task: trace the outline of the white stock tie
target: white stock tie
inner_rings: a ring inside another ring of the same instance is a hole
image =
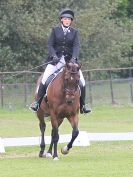
[[[64,31],[64,35],[66,35],[68,31],[68,28],[64,28],[63,31]]]

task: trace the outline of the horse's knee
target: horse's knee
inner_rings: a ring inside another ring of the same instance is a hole
[[[45,122],[40,122],[39,125],[41,131],[44,131],[46,127],[46,126]]]

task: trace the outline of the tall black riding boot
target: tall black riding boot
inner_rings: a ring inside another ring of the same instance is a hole
[[[91,111],[91,109],[86,106],[85,103],[85,99],[86,93],[85,92],[85,88],[83,85],[82,88],[80,84],[81,93],[80,100],[80,112],[81,114],[86,113],[92,112]]]
[[[39,108],[43,98],[46,92],[46,85],[44,85],[41,83],[39,87],[36,101],[34,102],[30,105],[30,109],[35,112],[37,112]]]

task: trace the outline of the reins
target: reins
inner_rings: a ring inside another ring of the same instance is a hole
[[[43,64],[36,66],[27,70],[20,71],[16,74],[11,75],[5,78],[4,79],[4,80],[8,80],[9,78],[18,76],[26,72],[29,72],[34,70],[43,66],[45,66],[53,62],[51,61],[49,62],[47,62]]]

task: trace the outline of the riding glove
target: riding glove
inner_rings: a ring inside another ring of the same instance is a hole
[[[75,63],[77,63],[77,58],[73,58],[75,57],[71,58],[70,62]]]
[[[59,58],[56,56],[54,56],[52,61],[53,61],[54,66],[55,65],[59,62],[60,58]]]

